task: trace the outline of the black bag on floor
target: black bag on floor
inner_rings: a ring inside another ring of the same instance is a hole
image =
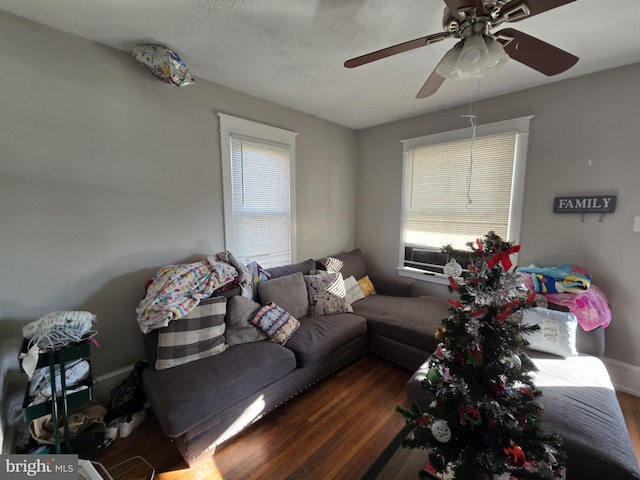
[[[108,408],[108,412],[104,419],[107,425],[114,419],[138,412],[143,409],[146,399],[142,386],[142,380],[141,373],[148,365],[146,361],[141,361],[136,363],[127,378],[122,381],[116,388],[112,390],[111,399]]]

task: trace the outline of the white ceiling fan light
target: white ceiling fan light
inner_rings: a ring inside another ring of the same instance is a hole
[[[476,33],[465,38],[462,49],[459,55],[458,64],[459,68],[465,72],[470,73],[483,68],[489,53],[482,34]]]
[[[496,69],[500,67],[509,60],[509,56],[506,53],[501,43],[496,40],[494,36],[489,35],[485,38],[488,54],[483,70],[492,70]]]
[[[459,58],[462,47],[462,42],[459,42],[446,53],[436,68],[436,73],[446,79],[458,79],[462,77],[463,73],[459,66]]]
[[[494,70],[506,63],[509,58],[501,44],[491,35],[474,34],[459,42],[446,53],[436,69],[437,74],[446,79],[460,79],[474,73]]]

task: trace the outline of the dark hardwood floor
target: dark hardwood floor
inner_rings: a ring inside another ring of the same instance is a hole
[[[640,463],[640,398],[632,395],[621,392],[617,392],[617,396],[623,412],[631,438],[632,443],[639,463]]]
[[[214,456],[189,469],[170,440],[164,434],[150,411],[140,428],[126,439],[119,439],[106,449],[87,452],[82,457],[101,462],[116,480],[150,479],[150,469],[139,457],[143,458],[156,468],[155,478],[160,480],[247,479],[276,480],[359,479],[404,425],[403,417],[394,411],[397,404],[406,404],[405,384],[411,373],[375,356],[366,355],[276,410],[236,437],[217,449]],[[640,398],[622,393],[617,393],[627,421],[637,455],[640,460]]]
[[[82,456],[103,463],[115,480],[148,479],[149,467],[136,458],[114,469],[114,465],[138,455],[155,467],[157,480],[180,479],[244,479],[305,479],[359,479],[405,424],[402,415],[395,412],[396,405],[406,404],[405,385],[412,373],[376,357],[367,355],[296,397],[217,449],[214,456],[189,469],[170,440],[162,431],[151,412],[139,428],[126,439],[119,439],[106,449],[87,452]]]

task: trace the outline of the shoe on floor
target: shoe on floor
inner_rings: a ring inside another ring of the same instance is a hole
[[[145,418],[146,416],[146,409],[143,408],[142,410],[126,416],[122,419],[119,425],[119,438],[125,438],[129,436],[132,432],[136,430]]]
[[[105,433],[105,439],[112,441],[113,441],[118,438],[119,430],[120,418],[118,418],[113,420],[106,426]]]

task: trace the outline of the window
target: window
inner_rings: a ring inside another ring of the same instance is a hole
[[[295,138],[297,133],[219,113],[221,142],[223,184],[224,196],[225,248],[244,264],[254,261],[266,268],[291,263],[295,258],[295,187]]]
[[[491,229],[508,241],[518,241],[519,235],[529,123],[531,116],[479,126],[474,134],[471,128],[403,140],[403,222],[401,260],[401,273],[415,271],[443,278],[442,267],[449,259],[441,251],[443,246],[450,244],[456,249],[467,250],[466,243],[482,237]],[[465,258],[458,261],[465,267]]]

